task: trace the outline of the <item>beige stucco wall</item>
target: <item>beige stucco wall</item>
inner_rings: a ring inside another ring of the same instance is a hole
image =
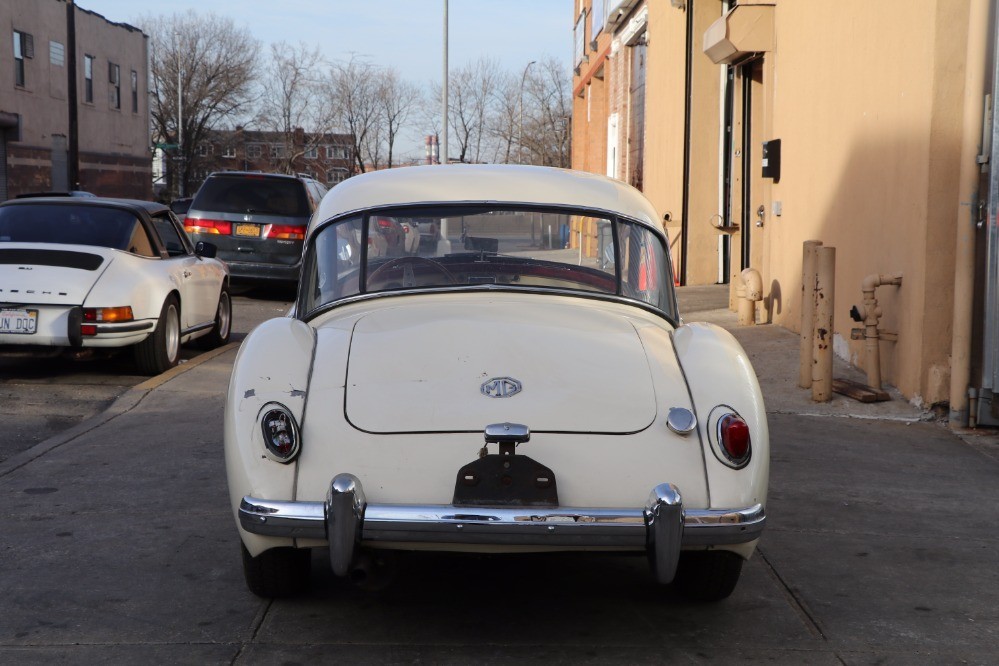
[[[753,88],[753,113],[749,171],[742,175],[737,154],[741,129],[738,89],[733,127],[733,222],[739,223],[739,185],[743,176],[751,182],[751,211],[764,206],[764,226],[751,225],[751,265],[762,273],[766,299],[759,318],[797,331],[800,327],[802,242],[815,238],[837,249],[834,349],[864,370],[863,342],[850,340],[850,306],[862,303],[861,282],[869,274],[903,272],[903,286],[879,288],[877,296],[884,312],[881,329],[898,334],[897,342],[881,342],[882,378],[917,403],[930,404],[948,399],[956,227],[962,204],[958,190],[962,133],[981,131],[962,127],[969,0],[878,0],[741,0],[739,6],[764,5],[763,14],[773,15],[774,43],[759,56],[759,77]],[[682,10],[667,2],[649,3],[646,99],[645,191],[667,223],[671,238],[676,238],[682,224],[684,185],[685,64],[689,45],[692,58],[686,284],[709,284],[718,279],[719,174],[721,67],[703,54],[703,31],[722,15],[722,0],[697,0]],[[607,113],[578,97],[574,122],[574,167],[603,173]],[[783,141],[780,181],[761,178],[760,142],[773,139]],[[733,234],[730,279],[739,276],[741,228]],[[687,12],[694,11],[692,44],[686,43]]]
[[[782,179],[772,187],[772,200],[781,202],[783,215],[770,218],[767,231],[771,253],[763,272],[765,285],[777,284],[782,301],[773,314],[775,323],[799,329],[801,244],[812,237],[837,248],[835,331],[837,352],[863,367],[862,343],[850,341],[849,305],[861,303],[860,283],[864,276],[875,273],[903,272],[903,287],[882,287],[877,295],[884,312],[881,329],[900,333],[898,343],[881,343],[884,378],[908,396],[929,403],[947,399],[952,295],[947,287],[953,276],[955,218],[968,5],[960,0],[921,3],[918,10],[906,0],[885,0],[874,6],[863,0],[840,0],[836,2],[778,2],[776,9],[776,48],[771,57],[775,76],[771,83],[773,138],[782,138]]]
[[[673,8],[667,2],[653,2],[649,5],[648,49],[646,98],[645,193],[663,217],[668,213],[671,221],[665,224],[672,242],[680,232],[683,195],[684,117],[684,61],[686,21],[684,13]],[[677,243],[672,252],[675,270],[681,271],[679,247]]]

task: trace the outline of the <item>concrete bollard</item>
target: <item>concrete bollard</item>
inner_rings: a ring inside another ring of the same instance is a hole
[[[819,247],[816,253],[816,278],[813,352],[812,399],[816,402],[826,402],[832,399],[832,371],[834,319],[835,247]]]
[[[803,388],[810,388],[812,383],[812,375],[814,316],[814,304],[816,253],[817,249],[822,246],[822,241],[816,240],[810,240],[803,243],[801,303],[800,350],[800,363],[799,386]]]

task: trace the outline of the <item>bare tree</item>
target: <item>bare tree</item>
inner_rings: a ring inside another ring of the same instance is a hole
[[[284,148],[276,162],[278,168],[287,173],[293,173],[296,162],[308,152],[317,150],[326,140],[326,134],[332,131],[333,117],[331,101],[320,80],[326,64],[318,47],[309,48],[304,42],[292,48],[285,41],[271,45],[271,58],[262,89],[262,105],[258,118],[261,126],[278,134],[283,138]]]
[[[526,92],[529,103],[525,101],[523,136],[523,146],[529,156],[528,163],[568,168],[571,163],[570,145],[571,141],[570,122],[572,112],[571,81],[564,67],[554,58],[549,57],[541,63],[537,72],[531,72],[527,81]]]
[[[458,159],[462,162],[482,162],[483,142],[488,136],[487,125],[496,91],[501,81],[501,74],[496,61],[484,58],[472,63],[468,64],[454,72],[450,78],[448,99],[450,136],[454,137],[459,152]]]
[[[172,189],[189,193],[199,145],[207,138],[208,132],[245,112],[253,99],[252,87],[259,44],[246,29],[237,28],[232,19],[211,13],[200,14],[190,11],[166,16],[144,18],[142,23],[151,40],[152,109],[153,131],[161,143],[181,143],[171,172]],[[180,81],[181,123],[178,133],[178,77]]]
[[[496,89],[492,106],[493,110],[488,130],[494,145],[494,152],[493,161],[500,163],[510,163],[515,156],[514,151],[520,139],[517,131],[522,109],[521,82],[519,78],[508,73],[503,75]]]
[[[366,169],[365,158],[370,159],[373,146],[377,146],[378,124],[377,84],[374,67],[368,63],[353,57],[345,64],[335,64],[330,71],[327,93],[334,110],[334,117],[339,126],[354,137],[353,156],[357,173],[364,173]]]
[[[392,169],[394,158],[394,148],[400,132],[407,123],[414,109],[420,101],[420,91],[416,86],[399,78],[398,72],[391,68],[381,72],[378,93],[378,99],[384,132],[384,139],[387,150],[387,167]]]

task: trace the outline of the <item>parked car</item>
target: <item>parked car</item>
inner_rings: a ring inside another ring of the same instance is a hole
[[[216,247],[204,241],[193,246],[169,208],[156,203],[98,198],[57,197],[17,199],[0,204],[0,348],[52,347],[79,348],[132,346],[137,365],[143,373],[157,374],[177,364],[180,345],[192,340],[210,348],[227,343],[230,335],[231,306],[226,265],[214,258]]]
[[[300,272],[302,248],[309,219],[326,190],[323,185],[307,177],[253,172],[218,172],[210,175],[195,194],[183,224],[194,241],[210,241],[218,246],[218,256],[228,264],[233,277],[296,283]]]
[[[89,198],[97,196],[92,193],[80,190],[73,190],[71,191],[49,191],[22,193],[17,195],[15,198],[20,199],[46,197],[68,197]]]
[[[396,256],[404,254],[404,249],[406,245],[406,232],[397,220],[391,217],[385,216],[377,216],[374,220],[373,230],[383,237],[385,241],[386,255]]]
[[[634,187],[593,174],[524,166],[451,165],[380,171],[351,178],[328,194],[310,225],[295,314],[261,323],[243,342],[232,373],[224,415],[224,443],[230,500],[241,542],[244,573],[249,590],[266,597],[294,594],[308,585],[311,547],[327,549],[333,573],[359,580],[377,578],[392,551],[425,550],[507,553],[592,550],[647,554],[655,580],[698,600],[719,600],[731,594],[764,529],[769,467],[769,436],[763,400],[747,354],[729,333],[711,324],[682,322],[675,298],[668,243],[657,210]],[[374,256],[364,242],[348,245],[344,239],[371,237],[385,216],[404,224],[431,218],[449,221],[434,249],[418,255]],[[588,232],[609,223],[615,249],[610,266],[593,249],[540,248],[531,232],[541,218],[555,229],[563,223]]]
[[[190,208],[193,201],[193,197],[183,197],[172,200],[169,205],[170,209],[179,217],[182,219],[186,214]]]

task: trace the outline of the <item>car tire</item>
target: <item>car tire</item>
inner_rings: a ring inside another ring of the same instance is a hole
[[[232,316],[232,310],[231,297],[228,286],[223,285],[218,302],[214,323],[209,333],[197,339],[195,343],[200,349],[214,349],[228,343],[231,334]]]
[[[281,547],[268,550],[255,557],[251,556],[245,546],[241,543],[242,558],[244,575],[247,586],[253,594],[266,598],[274,598],[294,596],[305,590],[308,585],[311,567],[311,551],[307,549],[298,549],[290,547]]]
[[[180,353],[180,311],[179,304],[175,296],[171,295],[165,301],[153,333],[135,346],[135,361],[141,373],[151,375],[157,375],[177,365]]]
[[[681,552],[676,574],[672,584],[677,592],[688,599],[700,602],[713,602],[722,600],[731,595],[739,579],[744,559],[733,552],[716,550],[712,551]]]

